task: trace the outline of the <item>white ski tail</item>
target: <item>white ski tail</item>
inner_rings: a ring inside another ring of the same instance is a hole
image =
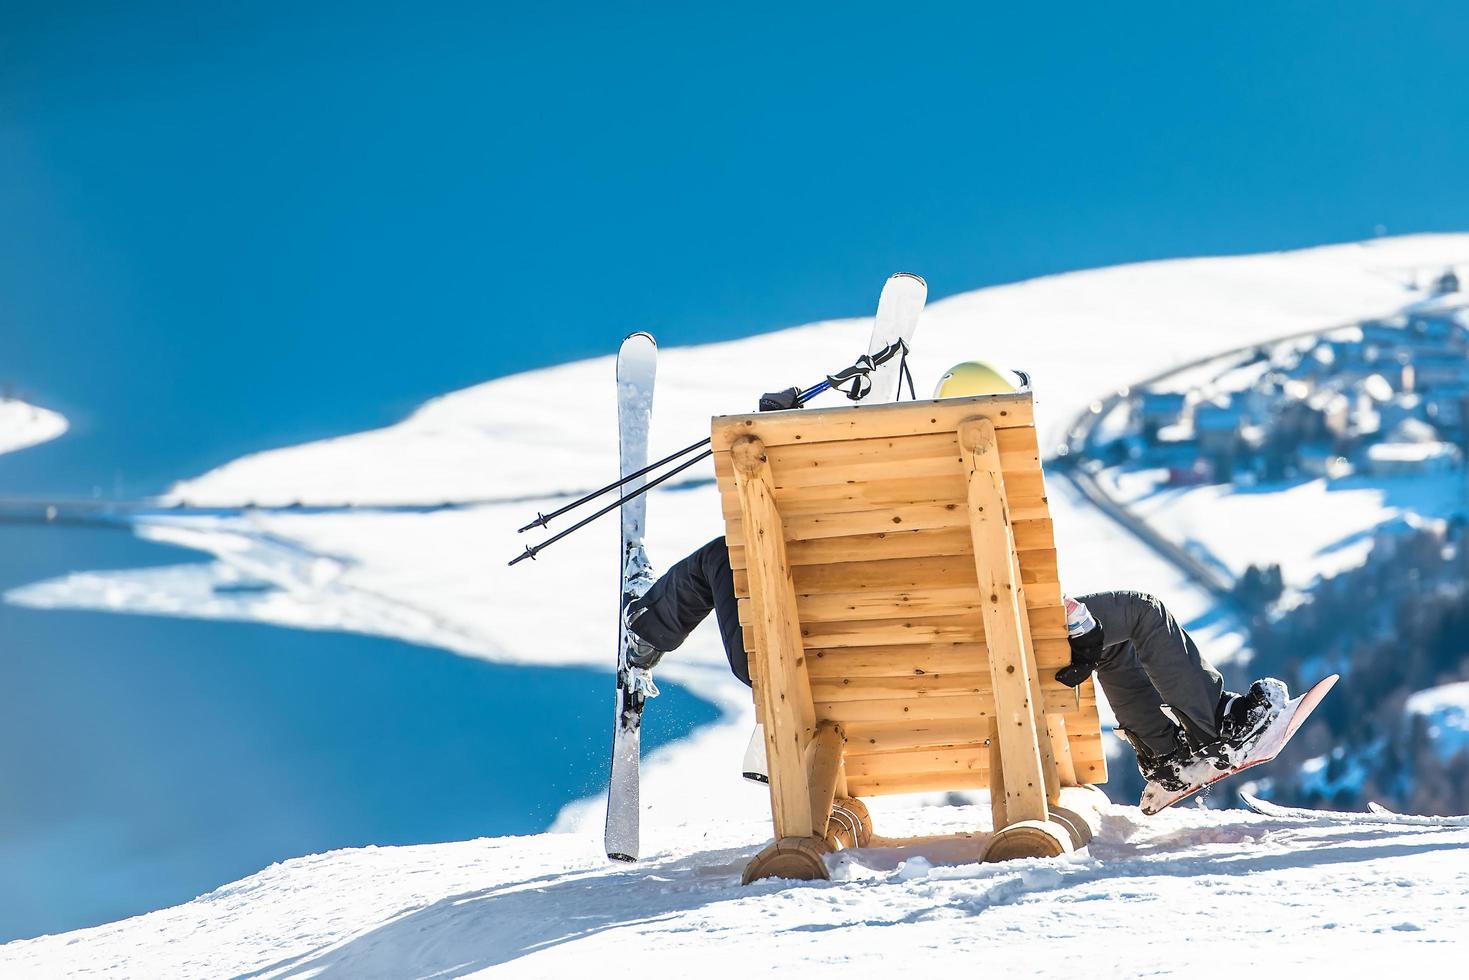
[[[643,546],[647,495],[638,493],[646,484],[646,477],[637,477],[622,487],[622,496],[638,495],[621,506],[620,588],[619,604],[617,690],[615,720],[605,836],[606,854],[614,860],[635,861],[640,853],[640,724],[647,685],[640,684],[628,661],[630,644],[622,612],[629,603],[642,595],[652,585],[652,571]],[[620,475],[624,477],[646,466],[649,427],[656,370],[657,348],[653,336],[641,332],[628,335],[620,348],[617,364]]]
[[[880,295],[873,332],[868,351],[869,355],[875,355],[900,339],[911,347],[920,316],[926,303],[927,285],[923,277],[910,273],[897,273],[888,278]],[[899,392],[901,357],[896,357],[876,367],[871,379],[872,388],[863,401],[873,404],[894,401]]]
[[[769,784],[769,774],[765,741],[764,725],[756,722],[743,758],[742,772],[745,779],[764,784]]]

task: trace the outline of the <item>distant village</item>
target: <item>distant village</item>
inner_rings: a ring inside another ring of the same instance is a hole
[[[1394,319],[1367,322],[1317,338],[1262,346],[1225,369],[1209,384],[1184,391],[1142,390],[1128,394],[1126,428],[1103,446],[1091,446],[1088,454],[1108,465],[1125,463],[1167,469],[1167,484],[1234,483],[1240,485],[1305,478],[1339,479],[1359,472],[1377,476],[1409,476],[1462,470],[1469,445],[1469,330],[1464,321],[1467,304],[1458,275],[1449,269],[1434,278],[1431,299]]]

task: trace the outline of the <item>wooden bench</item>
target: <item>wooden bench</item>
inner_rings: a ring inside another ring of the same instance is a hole
[[[712,421],[713,450],[758,718],[764,724],[775,842],[749,863],[745,882],[765,877],[826,878],[823,854],[836,848],[869,845],[874,835],[862,796],[989,788],[994,828],[983,847],[984,860],[1057,855],[1085,845],[1093,832],[1099,790],[1081,789],[1107,778],[1093,682],[1072,690],[1053,679],[1070,658],[1055,549],[1029,392],[942,400],[718,417]]]

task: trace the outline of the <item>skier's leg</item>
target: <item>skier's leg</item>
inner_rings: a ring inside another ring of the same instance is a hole
[[[731,669],[743,683],[750,683],[727,548],[724,537],[713,540],[669,568],[642,597],[629,606],[630,629],[660,655],[678,648],[711,611],[715,611]]]
[[[1156,730],[1156,718],[1163,715],[1158,705],[1166,702],[1195,739],[1202,744],[1218,739],[1217,715],[1224,687],[1220,674],[1204,659],[1193,640],[1156,597],[1136,592],[1107,592],[1080,597],[1102,627],[1106,652],[1097,674],[1121,725],[1140,737],[1152,748],[1162,748],[1149,733]],[[1143,676],[1153,689],[1151,696],[1140,689]],[[1125,656],[1113,645],[1128,640]],[[1138,729],[1124,715],[1135,718]],[[1114,688],[1122,701],[1114,700]]]
[[[1163,700],[1139,662],[1134,645],[1129,641],[1116,645],[1109,644],[1103,659],[1097,668],[1097,678],[1120,727],[1144,743],[1155,756],[1164,756],[1177,749],[1176,726],[1161,709]]]
[[[743,644],[743,630],[739,621],[737,600],[734,590],[733,575],[725,538],[719,537],[697,552],[704,564],[704,573],[711,590],[716,617],[725,651],[733,674],[745,685],[751,686],[747,653]]]

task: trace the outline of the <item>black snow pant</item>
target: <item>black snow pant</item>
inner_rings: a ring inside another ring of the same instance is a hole
[[[732,673],[747,686],[751,684],[733,584],[733,577],[725,537],[718,537],[670,567],[634,606],[646,610],[636,620],[636,633],[663,653],[677,649],[711,611],[715,612]]]
[[[1203,658],[1194,641],[1157,598],[1143,593],[1121,591],[1097,593],[1079,597],[1102,627],[1104,647],[1096,675],[1119,724],[1159,755],[1176,748],[1175,725],[1160,708],[1166,703],[1194,738],[1203,745],[1218,738],[1217,713],[1224,686],[1220,674]]]
[[[1223,690],[1222,676],[1202,657],[1195,643],[1157,598],[1143,593],[1121,591],[1096,593],[1080,597],[1101,625],[1105,644],[1096,675],[1119,723],[1156,753],[1165,754],[1176,747],[1175,726],[1160,707],[1166,703],[1200,743],[1217,739],[1217,710]],[[638,635],[664,653],[677,649],[712,610],[716,615],[731,671],[746,685],[751,684],[725,538],[717,538],[669,568],[635,605],[646,611],[635,620]]]

